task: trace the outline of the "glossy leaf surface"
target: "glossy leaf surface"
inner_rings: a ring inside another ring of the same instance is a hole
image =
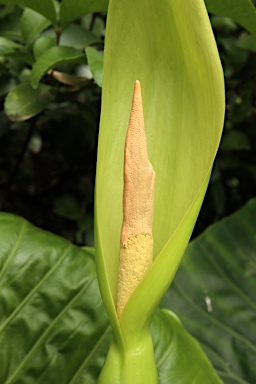
[[[190,244],[185,254],[184,259],[171,287],[164,299],[162,306],[167,306],[177,313],[184,323],[186,327],[197,339],[214,365],[225,384],[250,384],[255,382],[256,374],[256,295],[256,200],[253,200],[238,212],[209,228],[197,239]]]
[[[68,241],[42,230],[36,228],[24,220],[9,214],[0,213],[0,242],[1,246],[0,257],[0,309],[1,313],[0,326],[0,358],[1,362],[0,381],[6,384],[17,382],[23,383],[76,384],[91,384],[95,383],[106,354],[111,338],[110,328],[100,296],[97,284],[93,253],[91,249],[82,249],[72,245]],[[165,310],[159,310],[154,318],[152,329],[160,384],[169,384],[171,380],[184,384],[188,384],[188,376],[195,384],[220,382],[196,341],[187,333],[176,316]]]
[[[222,16],[230,18],[240,24],[252,34],[256,39],[256,10],[251,0],[205,0],[206,5],[209,12]]]
[[[155,261],[143,280],[132,296],[123,313],[121,328],[143,327],[173,278],[192,231],[207,185],[213,161],[219,142],[223,124],[224,102],[223,75],[217,50],[204,4],[201,0],[190,2],[178,0],[165,0],[160,3],[152,0],[135,1],[111,0],[109,6],[104,59],[103,84],[103,95],[98,153],[96,187],[96,239],[99,276],[104,301],[112,322],[119,328],[116,318],[115,306],[117,289],[119,248],[122,219],[123,172],[124,144],[129,118],[134,82],[137,78],[141,82],[146,134],[150,160],[156,172],[156,183],[153,232]]]
[[[1,363],[0,376],[0,382],[7,384],[16,382],[29,383],[94,383],[103,360],[102,354],[106,353],[106,340],[109,329],[98,290],[93,256],[90,250],[83,250],[72,245],[67,241],[54,235],[36,228],[29,224],[24,220],[11,215],[2,213],[0,217],[1,232],[0,237],[1,250],[0,255],[0,310],[1,314],[0,327],[0,359]]]
[[[33,89],[29,83],[24,83],[16,86],[6,97],[4,107],[5,111],[9,118],[13,121],[23,121],[28,119],[34,116],[43,110],[50,102],[54,100],[55,94],[52,88],[41,83],[37,89]]]
[[[48,70],[54,68],[59,65],[67,63],[86,63],[86,55],[81,51],[71,47],[57,46],[50,48],[43,53],[37,60],[33,66],[31,76],[31,83],[34,88],[36,88],[41,78],[46,74]]]

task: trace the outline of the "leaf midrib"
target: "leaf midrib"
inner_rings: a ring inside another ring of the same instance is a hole
[[[251,343],[242,335],[223,324],[221,322],[204,311],[198,306],[190,299],[189,299],[187,295],[180,287],[177,283],[173,282],[174,285],[177,290],[186,302],[196,311],[203,315],[210,322],[214,323],[215,325],[231,335],[238,338],[240,340],[246,345],[248,346],[253,353],[256,353],[256,347]]]

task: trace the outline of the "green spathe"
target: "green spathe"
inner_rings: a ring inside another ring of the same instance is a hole
[[[95,226],[96,238],[96,253],[99,282],[104,303],[114,331],[114,346],[109,350],[112,357],[114,348],[120,357],[112,360],[112,364],[117,364],[119,382],[107,375],[109,382],[124,383],[126,375],[122,370],[126,367],[127,357],[143,350],[139,347],[144,340],[149,340],[149,327],[152,316],[161,298],[171,282],[177,269],[188,242],[206,191],[214,158],[219,144],[223,124],[224,108],[224,86],[222,70],[217,49],[203,0],[188,2],[184,0],[164,0],[160,2],[153,0],[142,0],[138,3],[134,0],[110,0],[106,37],[103,79],[103,97],[97,162]],[[155,195],[153,233],[154,243],[154,263],[127,302],[119,322],[115,308],[117,295],[118,273],[118,262],[122,216],[123,172],[124,142],[130,114],[133,86],[136,79],[141,81],[145,125],[149,156],[157,176]],[[143,382],[139,372],[133,372],[135,384]],[[148,346],[148,356],[152,355]],[[106,367],[110,366],[108,357]]]

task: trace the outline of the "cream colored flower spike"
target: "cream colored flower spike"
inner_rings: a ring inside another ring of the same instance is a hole
[[[139,81],[135,81],[135,85],[129,124],[126,138],[124,164],[124,181],[123,204],[123,223],[121,233],[121,239],[119,263],[119,279],[118,288],[117,311],[118,317],[120,317],[127,301],[137,286],[152,263],[153,257],[153,245],[152,230],[154,198],[155,173],[148,157],[143,112],[141,90]]]

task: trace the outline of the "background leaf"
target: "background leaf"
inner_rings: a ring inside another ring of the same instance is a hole
[[[51,48],[50,48],[42,54],[40,56],[37,60],[33,66],[31,76],[31,83],[34,88],[36,88],[39,82],[43,75],[47,73],[48,70],[54,68],[59,65],[67,63],[86,63],[86,55],[81,51],[71,47],[56,46]]]
[[[86,53],[88,61],[88,63],[94,79],[98,86],[100,87],[102,86],[102,82],[103,62],[103,52],[98,52],[95,48],[91,47],[87,47],[86,49]]]
[[[63,31],[60,38],[60,45],[72,46],[73,47],[79,49],[81,49],[91,44],[101,42],[99,38],[96,36],[90,31],[80,26],[75,24],[71,24],[63,30]]]
[[[48,27],[51,24],[50,21],[43,16],[39,13],[28,8],[26,9],[25,9],[20,20],[20,25],[21,31],[23,38],[26,43],[26,44],[30,44],[35,38],[38,34]]]
[[[91,32],[80,26],[75,24],[71,24],[62,31],[58,45],[63,46],[67,46],[72,47],[78,49],[83,49],[89,45],[95,43],[101,42],[100,39]],[[56,35],[54,29],[49,29],[35,41],[34,46],[34,53],[36,53],[36,57],[39,57],[46,50],[48,45],[50,47],[56,45]]]
[[[27,50],[25,49],[20,49],[22,50],[17,50],[9,53],[8,56],[8,57],[13,59],[13,62],[17,62],[17,65],[23,64],[28,64],[30,68],[32,66],[34,62],[34,58],[32,54]]]
[[[61,35],[60,40],[60,45],[65,45],[73,47],[79,49],[86,47],[90,44],[97,43],[101,42],[99,38],[96,36],[90,31],[78,25],[74,24],[70,24],[69,26],[64,29]]]
[[[0,310],[1,314],[0,325],[0,358],[1,362],[0,377],[0,382],[7,384],[16,382],[27,383],[33,382],[42,383],[94,383],[108,346],[110,328],[104,311],[98,290],[93,256],[90,250],[84,250],[71,245],[68,241],[36,228],[29,224],[24,220],[11,215],[2,213],[0,217],[1,232],[0,237],[1,248],[0,259],[1,270],[0,275]]]
[[[163,301],[162,305],[170,308],[178,314],[186,327],[197,339],[214,365],[225,384],[233,384],[244,383],[251,384],[255,382],[256,374],[255,362],[256,358],[256,302],[255,298],[256,282],[256,200],[252,200],[241,210],[206,230],[201,236],[190,244],[187,250],[181,266],[173,283]]]
[[[72,21],[78,18],[90,13],[101,12],[105,13],[107,12],[108,4],[108,0],[76,0],[76,3],[74,7],[74,2],[71,0],[62,0],[61,4],[60,13],[60,23],[62,26],[66,26],[68,24]]]
[[[11,53],[18,49],[21,49],[22,46],[19,44],[9,39],[0,36],[0,54],[1,56],[4,55]]]
[[[57,20],[56,12],[54,7],[53,0],[36,1],[34,0],[0,0],[0,4],[12,4],[20,6],[25,8],[29,8],[39,13],[44,16],[48,19],[54,24],[56,24]]]
[[[9,8],[12,10],[6,14],[4,12],[4,15],[2,19],[1,17],[0,30],[0,35],[9,39],[13,39],[19,41],[21,40],[20,25],[20,16],[21,10],[14,6],[2,6],[3,10],[5,10]]]
[[[209,12],[216,14],[220,16],[224,16],[232,19],[241,25],[246,29],[256,38],[256,10],[254,4],[249,0],[205,0],[206,5]]]
[[[5,111],[9,118],[13,121],[21,121],[26,120],[32,117],[42,111],[50,102],[54,100],[55,94],[52,88],[41,83],[37,89],[33,89],[29,83],[24,83],[15,87],[7,96],[5,100]]]
[[[111,337],[110,328],[99,293],[92,249],[82,249],[72,245],[67,241],[50,233],[36,228],[24,220],[10,214],[0,213],[0,242],[1,246],[0,259],[0,341],[1,345],[0,356],[1,362],[0,381],[6,384],[17,382],[24,383],[36,382],[40,384],[46,383],[73,384],[94,384],[104,360]],[[184,384],[188,384],[188,378],[196,384],[204,382],[216,384],[220,382],[198,344],[185,330],[176,316],[165,310],[159,310],[153,322],[152,330],[156,351],[157,366],[159,372],[160,384],[169,384],[171,380]]]
[[[56,47],[56,38],[54,37],[45,36],[43,35],[38,38],[33,45],[33,52],[36,59],[37,59],[48,50],[53,47]]]

